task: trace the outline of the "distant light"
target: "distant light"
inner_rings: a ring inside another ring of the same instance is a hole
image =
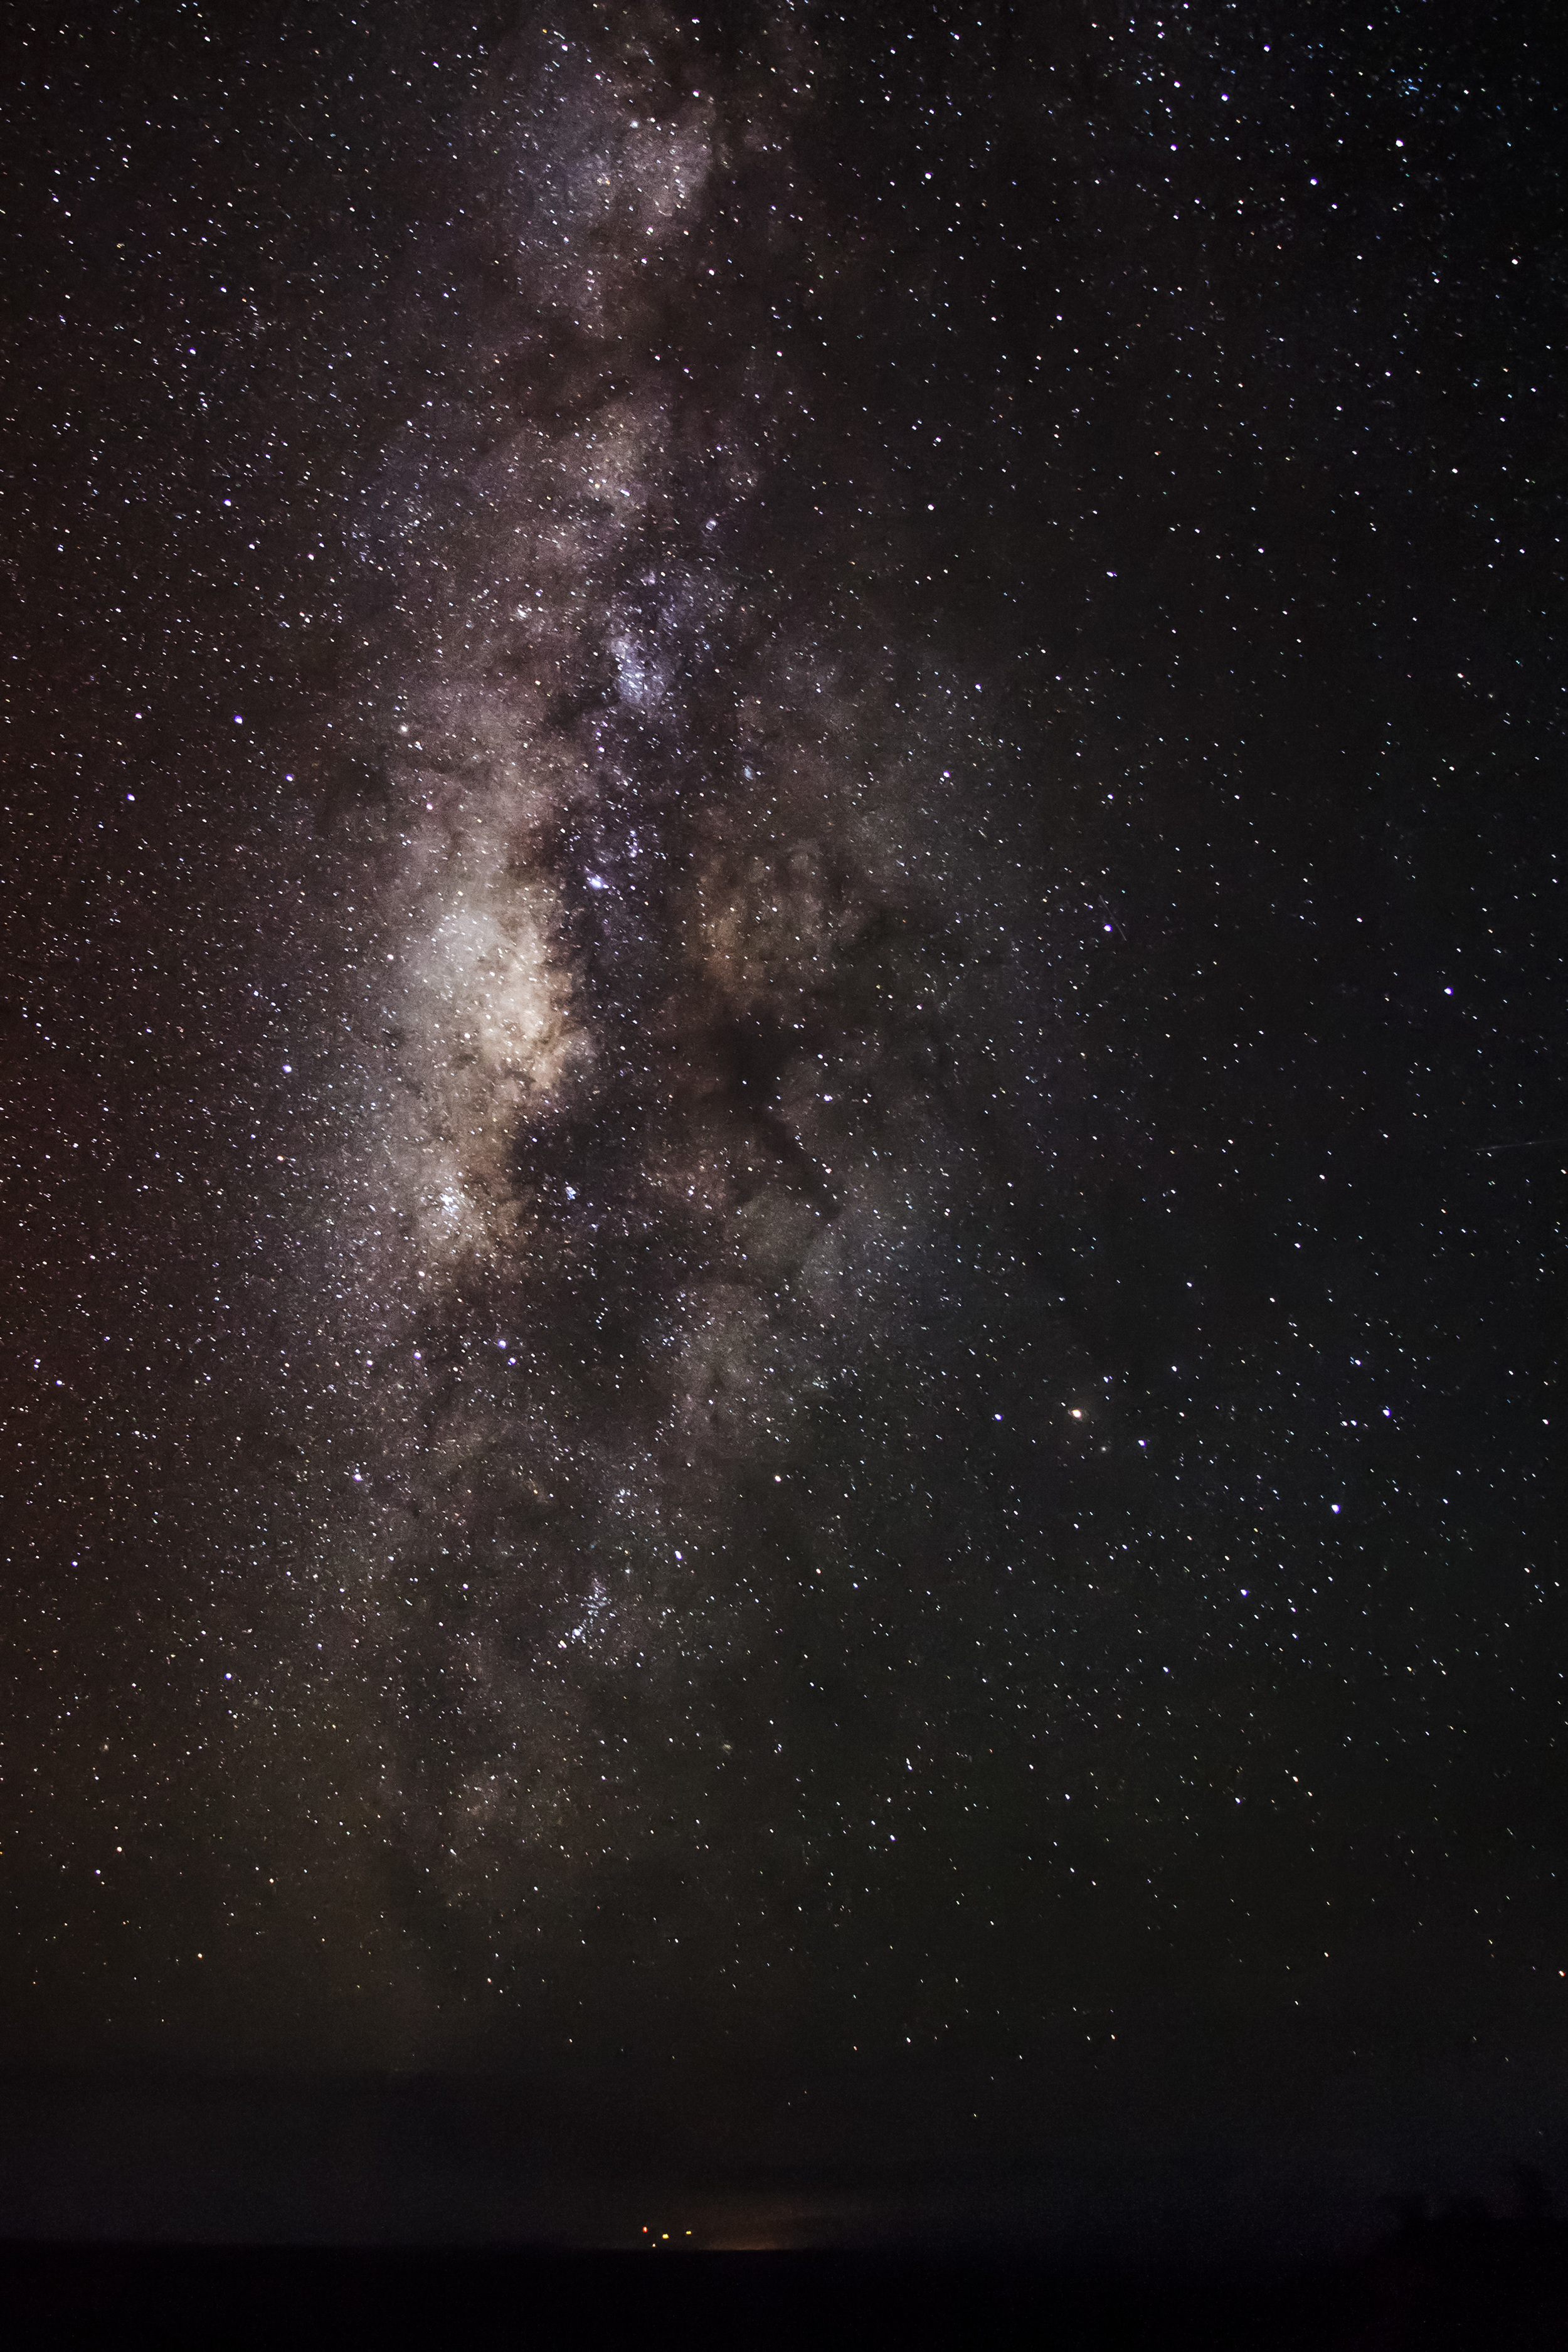
[[[237,726],[242,726],[244,722],[243,718],[241,714],[234,714],[234,723]]]

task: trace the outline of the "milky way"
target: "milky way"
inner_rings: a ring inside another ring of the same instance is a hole
[[[484,1894],[486,1932],[536,1935],[541,1872],[706,1853],[712,1774],[760,1747],[780,1772],[794,1741],[757,1674],[791,1640],[787,1619],[856,1583],[844,1507],[795,1493],[814,1417],[845,1408],[868,1348],[917,1358],[959,1305],[954,1221],[1009,1186],[984,1125],[1040,1034],[1006,751],[985,729],[984,687],[897,635],[856,580],[856,542],[834,511],[809,379],[754,332],[816,260],[791,167],[791,117],[810,94],[812,45],[783,42],[746,76],[715,79],[673,23],[654,13],[540,38],[518,59],[479,131],[488,241],[499,279],[470,403],[434,402],[383,457],[363,503],[363,553],[397,583],[398,642],[366,663],[355,730],[384,782],[372,844],[339,883],[355,957],[340,1018],[354,1043],[334,1081],[357,1105],[320,1195],[332,1206],[315,1248],[332,1333],[360,1370],[334,1446],[333,1569],[376,1682],[383,1805],[424,1872],[460,1904]],[[664,1754],[698,1750],[673,1801]],[[857,515],[861,539],[897,516]]]

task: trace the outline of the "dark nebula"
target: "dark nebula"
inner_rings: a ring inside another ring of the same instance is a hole
[[[1512,2164],[1562,2167],[1568,2002],[1561,1863],[1563,1613],[1553,1398],[1563,1336],[1561,202],[1544,15],[1047,9],[610,8],[115,8],[24,24],[13,68],[8,362],[7,1517],[0,2050],[15,2078],[0,2228],[36,2234],[637,2236],[651,2196],[679,2231],[781,2243],[899,2227],[1350,2244],[1389,2192],[1488,2193]]]

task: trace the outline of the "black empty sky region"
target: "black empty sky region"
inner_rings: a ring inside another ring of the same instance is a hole
[[[1512,2164],[1568,2165],[1560,1364],[1563,1347],[1563,152],[1551,12],[1531,6],[767,6],[142,5],[10,15],[5,203],[4,1599],[0,1769],[1,2230],[15,2235],[561,2237],[778,2243],[900,2231],[1349,2244],[1387,2193],[1487,2194]]]

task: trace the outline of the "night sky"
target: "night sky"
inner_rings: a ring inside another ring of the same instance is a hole
[[[806,2237],[832,2226],[1355,2233],[1385,2194],[1484,2192],[1521,2163],[1568,2179],[1560,1365],[1563,1344],[1563,174],[1550,10],[1301,5],[620,7],[102,5],[9,18],[5,217],[4,1530],[0,1784],[0,2227]]]

